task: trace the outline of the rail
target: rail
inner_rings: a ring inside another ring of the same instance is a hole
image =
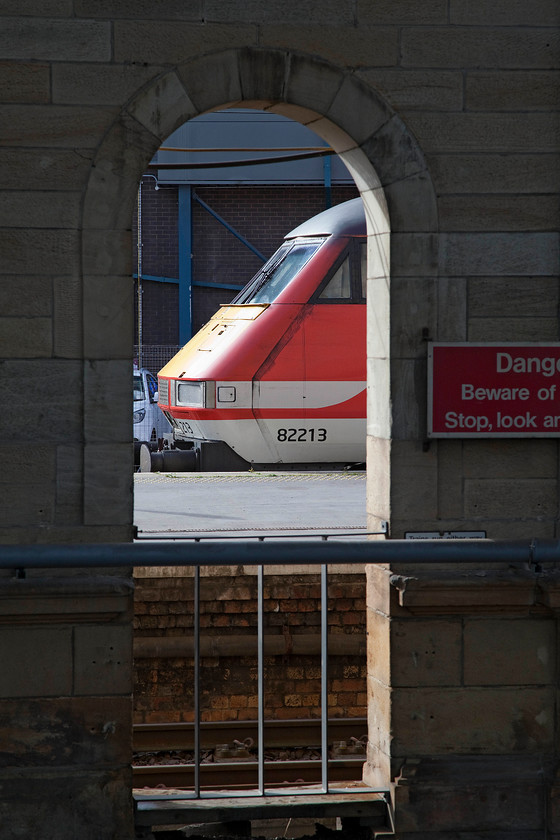
[[[440,563],[486,565],[504,563],[521,563],[538,570],[543,563],[557,563],[560,558],[560,540],[498,541],[468,540],[438,540],[320,541],[313,543],[301,540],[242,542],[215,541],[211,542],[66,545],[0,546],[0,569],[13,570],[18,578],[25,577],[27,569],[72,568],[111,569],[147,566],[181,566],[194,568],[194,751],[195,757],[193,790],[176,795],[177,800],[228,797],[228,792],[202,792],[200,780],[201,725],[200,716],[200,568],[206,566],[251,566],[257,569],[257,600],[258,604],[257,633],[258,688],[257,753],[258,796],[265,797],[273,792],[265,789],[264,770],[264,671],[263,578],[265,566],[319,565],[321,578],[321,781],[319,794],[345,793],[329,785],[327,736],[328,730],[327,666],[328,649],[327,628],[327,569],[329,564],[343,565],[360,564],[395,564],[416,565]],[[162,797],[154,794],[154,801]]]

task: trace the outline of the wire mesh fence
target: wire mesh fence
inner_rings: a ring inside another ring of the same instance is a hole
[[[181,345],[147,345],[143,344],[141,348],[141,355],[139,345],[134,345],[134,361],[140,366],[148,369],[152,374],[157,375],[158,371],[179,351]]]

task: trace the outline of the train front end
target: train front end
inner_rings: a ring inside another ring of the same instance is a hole
[[[220,457],[206,459],[216,470],[287,465],[344,465],[365,462],[365,294],[364,290],[365,226],[360,198],[319,215],[288,235],[279,249],[231,303],[222,307],[158,374],[159,404],[171,423],[176,446],[218,452]]]

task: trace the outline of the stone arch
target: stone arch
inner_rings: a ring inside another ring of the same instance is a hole
[[[421,331],[435,318],[434,287],[437,217],[434,193],[427,167],[415,139],[379,94],[355,75],[320,59],[287,51],[243,47],[192,59],[155,78],[126,104],[97,151],[84,198],[82,222],[82,266],[84,282],[84,358],[96,366],[110,365],[113,388],[127,381],[132,345],[131,251],[130,228],[138,182],[147,163],[165,138],[184,121],[217,108],[239,106],[270,110],[303,123],[329,142],[352,173],[364,202],[368,226],[368,461],[376,467],[368,485],[369,528],[391,518],[391,441],[421,437],[422,402],[414,390],[422,355]],[[124,446],[129,439],[128,414],[123,404],[120,432]],[[88,458],[86,433],[85,483],[88,487],[88,463],[97,463],[97,457]],[[88,423],[99,428],[94,399]],[[95,510],[89,510],[85,499],[85,520],[93,525]],[[84,400],[88,406],[88,379],[86,375]],[[125,386],[119,390],[125,401],[129,395]]]

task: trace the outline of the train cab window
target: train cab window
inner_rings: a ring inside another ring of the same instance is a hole
[[[366,267],[367,256],[365,243],[353,241],[349,245],[347,249],[320,284],[312,299],[315,303],[364,303],[366,295]]]
[[[365,242],[360,244],[360,266],[361,288],[362,298],[365,299],[366,297],[367,283],[367,246]]]
[[[311,258],[320,246],[323,240],[314,240],[309,242],[297,242],[282,246],[231,303],[236,304],[263,304],[272,303],[296,276]]]
[[[320,299],[351,299],[351,275],[350,258],[348,255],[319,295]]]

